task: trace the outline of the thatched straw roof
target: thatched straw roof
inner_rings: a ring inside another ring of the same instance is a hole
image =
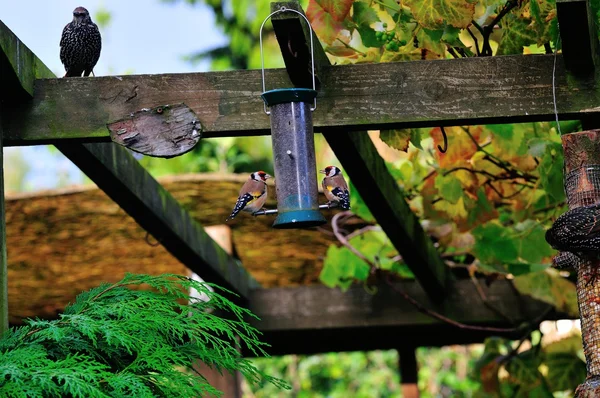
[[[127,272],[156,274],[169,273],[188,274],[188,270],[168,252],[150,236],[114,202],[94,186],[8,196],[6,201],[9,292],[9,309],[11,323],[18,323],[22,317],[53,317],[80,292],[98,285],[101,281],[117,281]],[[331,235],[317,230],[276,230],[271,228],[273,217],[255,217],[243,213],[230,222],[235,253],[254,277],[266,287],[316,283],[328,245],[335,241]],[[158,179],[174,197],[204,226],[223,224],[234,203],[241,185],[248,175],[226,175],[197,174]],[[275,207],[273,198],[266,207]],[[269,197],[274,198],[274,188]]]

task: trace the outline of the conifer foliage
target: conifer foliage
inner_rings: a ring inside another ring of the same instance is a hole
[[[0,397],[177,397],[220,396],[221,392],[210,386],[206,379],[191,368],[192,362],[199,360],[220,371],[240,371],[250,383],[266,380],[282,388],[288,387],[284,382],[266,375],[239,354],[238,348],[243,345],[260,357],[266,355],[258,338],[259,332],[244,321],[244,317],[256,317],[249,311],[236,305],[215,290],[232,294],[224,289],[177,275],[154,276],[127,274],[123,280],[114,284],[105,284],[79,295],[74,303],[69,305],[57,320],[26,320],[24,326],[10,329],[0,339]],[[208,302],[190,297],[190,288],[208,296]],[[216,313],[228,313],[226,319]]]

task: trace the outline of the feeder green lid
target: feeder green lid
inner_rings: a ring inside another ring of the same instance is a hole
[[[313,103],[317,95],[317,91],[315,90],[304,88],[287,88],[285,89],[276,89],[264,92],[261,96],[266,104],[268,106],[272,106],[277,104],[295,102],[300,102]]]

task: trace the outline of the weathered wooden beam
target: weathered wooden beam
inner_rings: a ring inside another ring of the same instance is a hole
[[[3,152],[2,125],[0,121],[0,335],[9,328],[8,313],[8,276],[7,261],[6,238],[5,195],[3,162],[4,160]]]
[[[56,147],[72,161],[112,199],[117,203],[147,231],[178,259],[189,268],[208,282],[214,283],[231,290],[246,298],[250,290],[259,286],[243,267],[240,262],[227,254],[181,206],[139,163],[135,158],[124,149],[112,143],[97,143],[95,144],[61,144]]]
[[[591,9],[589,0],[557,0],[556,5],[558,22],[560,31],[560,35],[565,66],[568,71],[578,76],[586,76],[593,73],[598,62],[598,39],[594,13]]]
[[[312,73],[310,40],[312,35],[314,49],[315,71],[317,88],[320,84],[320,72],[322,68],[330,64],[328,59],[317,37],[301,16],[293,12],[284,12],[272,16],[272,23],[290,80],[297,87],[308,88],[312,88]],[[282,7],[304,13],[303,9],[297,1],[271,2],[271,12],[282,9]]]
[[[324,134],[327,141],[341,163],[344,170],[360,193],[363,200],[405,262],[428,294],[436,300],[441,300],[450,287],[451,274],[430,239],[421,226],[419,220],[410,208],[398,184],[389,172],[384,161],[378,153],[367,133],[351,132],[353,133],[328,133]]]
[[[109,143],[94,145],[63,142],[56,146],[105,192],[178,259],[190,269],[208,281],[220,285],[237,293],[245,300],[250,289],[257,287],[257,283],[242,266],[239,261],[230,256],[211,239],[204,230],[168,192],[141,166],[125,148]],[[29,94],[34,93],[34,100],[14,101],[5,101],[3,105],[10,104],[18,109],[25,108],[34,103],[39,88],[37,84],[41,81],[72,82],[66,86],[85,80],[91,81],[97,78],[83,78],[34,80],[39,77],[48,78],[54,77],[51,71],[0,22],[0,40],[2,47],[0,54],[0,67],[4,74],[2,78],[15,82],[21,86],[23,92]],[[88,111],[89,102],[73,102],[65,112],[84,113]],[[7,99],[8,92],[0,91],[0,99]],[[105,124],[102,129],[105,135],[108,131]],[[4,140],[7,135],[2,131]]]
[[[480,342],[492,335],[508,335],[491,331],[475,331],[458,328],[440,321],[418,311],[385,283],[377,287],[377,294],[369,293],[363,286],[355,285],[345,292],[318,285],[298,287],[261,289],[251,292],[249,308],[261,319],[251,321],[263,334],[264,340],[272,345],[270,352],[275,355],[382,349],[397,349],[400,341],[413,346],[440,346],[452,344],[464,344]],[[474,325],[511,328],[524,322],[535,320],[548,309],[548,304],[520,295],[508,280],[494,281],[485,291],[489,304],[514,318],[514,325],[482,302],[474,284],[468,280],[457,280],[444,301],[436,305],[415,281],[406,281],[395,284],[396,289],[401,289],[424,306],[458,322]],[[568,318],[565,314],[550,313],[546,319]],[[507,336],[520,338],[520,333]]]
[[[417,218],[408,206],[403,195],[394,179],[389,173],[383,161],[366,133],[328,132],[320,128],[344,169],[397,250],[431,297],[439,299],[444,295],[449,277],[449,271],[421,227]],[[294,43],[293,50],[310,47],[310,32],[301,30],[300,15],[293,13],[281,13],[282,18],[286,16],[286,24],[274,24],[274,30],[286,61],[286,67],[291,79],[298,73],[297,65],[301,63],[303,71],[310,66],[310,55],[305,54],[309,60],[300,62],[289,56],[290,50],[285,47],[290,43]],[[322,69],[329,65],[329,61],[320,44],[315,49],[315,58]],[[294,2],[271,3],[271,10],[279,9],[283,6],[290,8],[295,4],[295,9],[302,11],[301,7]],[[330,80],[322,80],[321,83],[326,86]],[[289,27],[297,26],[296,30]]]
[[[552,87],[553,55],[478,57],[461,59],[349,65],[325,67],[321,74],[324,82],[319,91],[318,106],[313,116],[315,131],[335,133],[356,130],[493,123],[511,123],[554,120]],[[202,73],[101,77],[93,78],[46,79],[36,81],[33,101],[3,110],[6,145],[17,145],[58,142],[67,139],[87,141],[97,139],[108,141],[107,124],[141,109],[167,103],[185,103],[194,111],[203,125],[203,137],[215,137],[270,134],[269,117],[264,114],[260,70]],[[560,119],[582,119],[585,115],[600,114],[600,93],[595,82],[572,82],[568,80],[559,54],[556,71],[556,99]],[[289,87],[286,70],[268,70],[269,86],[274,87]]]
[[[0,87],[2,87],[0,95],[0,100],[9,96],[11,97],[11,102],[26,98],[33,95],[34,89],[34,83],[36,79],[54,77],[53,73],[30,51],[8,27],[0,20]]]

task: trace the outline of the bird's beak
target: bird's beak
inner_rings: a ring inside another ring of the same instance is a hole
[[[326,174],[326,171],[324,170],[319,170],[319,173]]]
[[[265,179],[273,178],[271,175],[267,174],[265,175]]]

